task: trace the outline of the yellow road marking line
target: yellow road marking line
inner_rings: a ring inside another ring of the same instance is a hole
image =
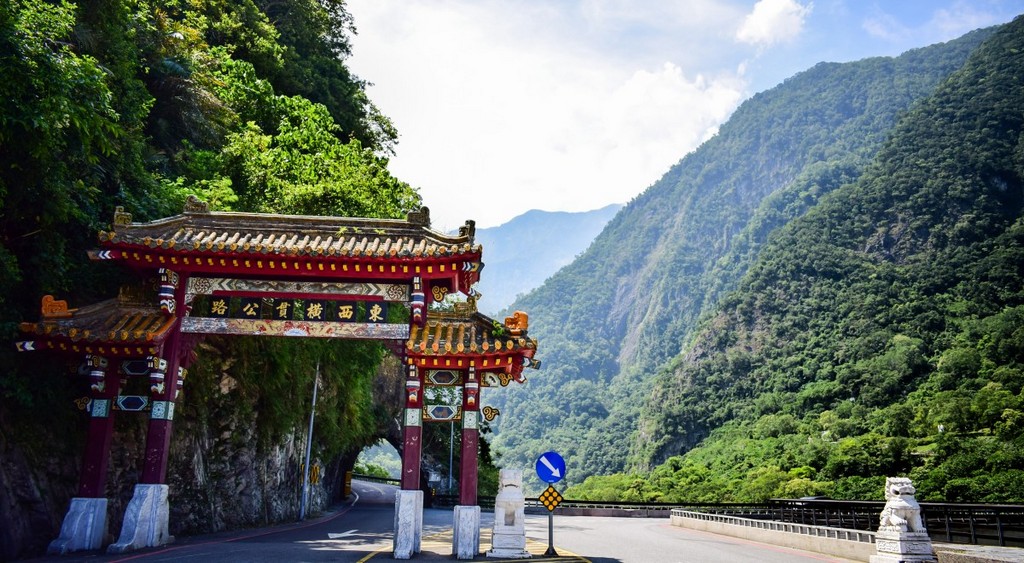
[[[547,544],[531,538],[526,538],[527,550],[534,556],[528,561],[540,563],[560,561],[575,561],[579,563],[591,563],[589,559],[559,547],[555,546],[558,557],[543,557],[547,549]],[[453,530],[446,530],[421,539],[421,552],[429,552],[447,556],[446,551],[451,551]],[[379,555],[391,553],[392,548],[382,548],[361,559],[356,563],[363,563]],[[491,529],[481,530],[481,546],[490,543]],[[523,559],[511,559],[505,560],[488,558],[487,561],[491,563],[521,563]]]

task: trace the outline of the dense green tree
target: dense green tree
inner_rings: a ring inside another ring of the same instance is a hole
[[[344,61],[353,27],[342,2],[231,0],[121,0],[37,1],[13,0],[0,3],[0,128],[0,331],[9,343],[18,337],[17,323],[39,317],[38,299],[49,292],[77,307],[116,295],[121,284],[137,281],[131,274],[85,258],[119,205],[140,222],[179,213],[187,196],[196,195],[218,210],[398,218],[421,206],[418,191],[388,173],[386,164],[398,134],[367,97],[364,82],[351,74]],[[346,459],[393,430],[396,407],[386,403],[392,378],[385,350],[376,344],[211,338],[198,348],[179,414],[179,428],[205,435],[223,419],[251,421],[260,450],[273,449],[304,425],[318,364],[322,385],[317,415],[316,452],[328,463]],[[42,459],[56,451],[80,451],[81,428],[68,404],[81,393],[82,379],[66,377],[67,366],[59,359],[15,353],[13,345],[0,349],[0,434],[29,459]],[[70,487],[59,475],[35,487],[49,495],[47,506],[61,506]],[[197,437],[179,434],[177,443],[190,443]],[[193,483],[174,489],[187,497]]]

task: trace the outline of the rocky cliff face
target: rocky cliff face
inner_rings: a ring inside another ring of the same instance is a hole
[[[167,479],[170,489],[170,534],[189,535],[261,525],[295,519],[299,511],[306,428],[297,429],[262,447],[257,436],[257,414],[234,389],[229,376],[223,375],[220,381],[189,380],[177,411]],[[73,401],[53,405],[57,426],[47,426],[16,420],[0,409],[0,559],[9,560],[40,555],[58,534],[71,497],[76,495],[87,419],[83,411],[76,414]],[[120,531],[122,517],[141,473],[148,415],[118,412],[108,472],[108,541],[115,541]],[[314,466],[321,466],[319,484],[312,487],[306,514],[315,514],[337,499],[342,491],[344,458],[327,463],[314,458]],[[193,394],[206,396],[207,401],[190,400]],[[198,394],[197,384],[207,386]]]
[[[0,406],[0,560],[8,560],[44,552],[49,541],[55,538],[70,498],[76,490],[80,458],[64,455],[68,450],[81,442],[81,436],[73,432],[63,434],[46,427],[37,428],[32,436],[27,435],[28,428],[11,422]],[[35,447],[23,448],[20,443],[32,443]]]

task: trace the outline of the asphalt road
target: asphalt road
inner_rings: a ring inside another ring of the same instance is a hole
[[[61,563],[138,561],[143,562],[237,562],[324,561],[381,563],[391,560],[395,486],[354,481],[355,500],[309,521],[251,530],[182,538],[167,546],[113,556],[98,551],[35,560]],[[554,516],[554,544],[560,558],[542,557],[548,546],[548,516],[527,515],[527,550],[535,555],[533,561],[571,561],[601,563],[746,563],[848,563],[839,559],[671,526],[667,519],[657,519]],[[413,560],[453,560],[451,553],[452,509],[425,509],[424,514],[423,549]],[[493,513],[482,513],[481,551],[490,549],[490,530],[493,525]],[[481,555],[476,560],[498,561]]]
[[[393,531],[395,486],[359,481],[353,481],[354,501],[338,506],[318,517],[302,522],[257,529],[181,538],[166,546],[141,550],[130,554],[108,555],[103,552],[83,552],[34,560],[60,563],[137,561],[142,562],[194,561],[199,562],[271,562],[294,561],[312,562],[321,561],[358,562],[385,553],[390,559]],[[424,537],[452,530],[452,510],[429,509],[424,511]]]
[[[844,563],[849,561],[809,552],[775,546],[673,526],[665,519],[589,517],[581,516],[561,517],[555,516],[553,520],[554,543],[559,554],[577,554],[594,563],[821,563],[825,562]],[[547,543],[547,517],[528,516],[527,521],[527,536]]]

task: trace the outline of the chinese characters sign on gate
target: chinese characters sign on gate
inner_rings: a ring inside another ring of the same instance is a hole
[[[211,318],[256,319],[308,321],[386,323],[388,319],[389,303],[381,301],[350,301],[289,299],[210,296],[207,314],[203,315],[201,310],[197,316],[207,316]]]

